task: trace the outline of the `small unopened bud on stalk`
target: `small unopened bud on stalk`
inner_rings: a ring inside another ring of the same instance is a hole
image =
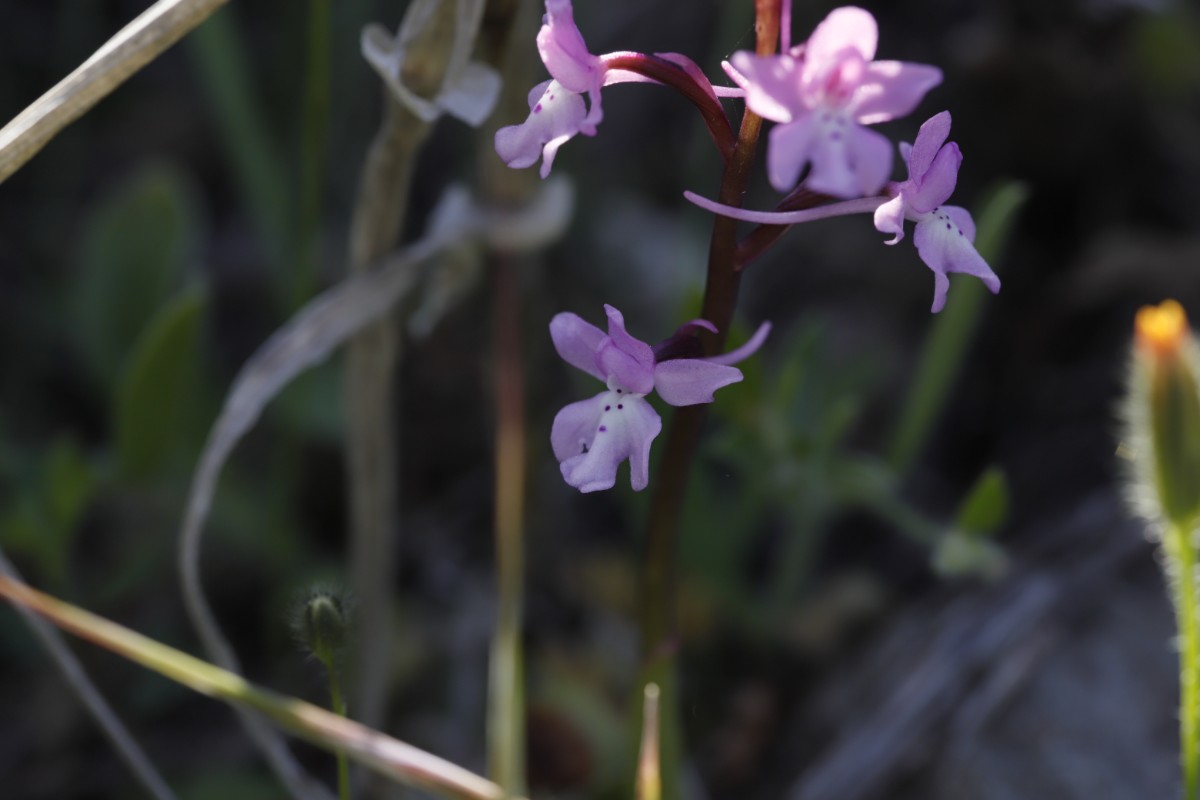
[[[305,600],[298,624],[298,632],[304,646],[328,669],[333,670],[340,662],[349,637],[349,620],[343,599],[336,594],[328,591],[320,590],[314,592]]]
[[[351,602],[345,593],[324,588],[315,588],[306,593],[298,604],[293,621],[293,627],[300,644],[320,662],[327,672],[331,708],[334,713],[345,716],[346,709],[341,682],[341,668],[350,638],[350,618]],[[349,768],[345,752],[340,750],[336,754],[338,769],[338,800],[350,800]]]
[[[1138,312],[1135,322],[1135,344],[1130,396],[1130,418],[1141,453],[1139,475],[1143,490],[1151,487],[1157,509],[1163,519],[1185,528],[1192,527],[1200,511],[1200,386],[1197,382],[1200,360],[1182,306],[1169,299],[1158,306],[1146,306]]]
[[[1196,528],[1200,513],[1200,389],[1197,384],[1200,359],[1183,310],[1177,302],[1168,300],[1158,306],[1141,308],[1135,320],[1135,341],[1127,413],[1135,454],[1131,486],[1141,511],[1157,523],[1165,557],[1163,561],[1176,615],[1180,661],[1180,703],[1179,718],[1184,800],[1200,800],[1200,606],[1198,602]]]

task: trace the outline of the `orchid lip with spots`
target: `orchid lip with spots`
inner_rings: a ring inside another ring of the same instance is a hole
[[[632,489],[641,490],[648,484],[649,448],[663,427],[659,415],[645,398],[654,390],[669,405],[684,406],[713,402],[715,390],[742,380],[742,373],[732,365],[754,354],[769,333],[770,325],[764,322],[744,346],[724,355],[706,358],[688,356],[700,352],[697,329],[716,330],[709,322],[698,320],[685,324],[670,338],[655,348],[627,333],[621,312],[607,304],[608,333],[572,313],[560,313],[550,322],[550,333],[557,352],[566,362],[606,383],[606,390],[595,397],[567,405],[556,415],[551,432],[551,443],[565,482],[584,493],[613,488],[619,464],[629,460]]]
[[[537,39],[539,53],[552,79],[536,85],[529,94],[530,115],[523,124],[500,128],[495,135],[495,149],[509,167],[526,168],[542,159],[541,177],[548,176],[559,147],[578,133],[593,137],[603,116],[600,91],[605,82],[606,70],[600,57],[591,54],[575,22],[570,0],[546,0],[546,12]],[[588,96],[589,106],[582,98]]]

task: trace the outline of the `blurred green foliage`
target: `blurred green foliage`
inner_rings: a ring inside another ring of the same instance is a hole
[[[200,326],[207,296],[199,289],[190,289],[168,301],[149,323],[132,354],[116,392],[115,423],[116,447],[122,475],[135,479],[146,478],[165,466],[172,454],[178,452],[183,434],[189,427],[186,413],[200,381]]]
[[[82,514],[96,490],[96,473],[75,442],[68,438],[60,438],[51,444],[42,454],[23,465],[22,474],[14,486],[14,491],[0,515],[0,537],[6,549],[33,561],[48,582],[55,586],[63,587],[68,577],[68,559]]]
[[[205,232],[192,184],[175,166],[151,162],[139,168],[96,204],[83,226],[85,232],[68,303],[73,344],[78,347],[100,388],[111,390],[119,380],[126,359],[156,313],[182,287],[195,263],[196,253]]]

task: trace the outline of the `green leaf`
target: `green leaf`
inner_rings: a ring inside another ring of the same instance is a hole
[[[116,396],[115,419],[118,459],[122,475],[132,478],[142,478],[164,466],[184,431],[187,409],[198,383],[199,347],[199,327],[206,297],[202,289],[191,289],[171,300],[156,315],[139,340],[121,379]]]
[[[1003,577],[1009,566],[1009,560],[1004,550],[992,541],[971,536],[959,531],[950,531],[939,540],[932,554],[931,565],[938,574],[946,578],[958,578],[977,577],[991,582]]]
[[[1009,493],[1007,481],[1002,471],[997,467],[991,467],[984,472],[976,482],[960,506],[955,525],[958,530],[968,534],[987,536],[996,532],[1006,519],[1009,505]]]
[[[190,185],[180,172],[168,165],[156,164],[142,167],[128,181],[102,200],[86,222],[79,271],[73,285],[71,314],[78,344],[95,378],[107,387],[118,374],[124,359],[156,310],[180,287],[200,237],[199,215]]]
[[[5,547],[35,561],[45,580],[62,586],[67,577],[68,554],[80,520],[96,490],[97,474],[75,442],[62,437],[55,441],[41,456],[33,473],[26,478],[12,502],[0,515],[0,539]]]

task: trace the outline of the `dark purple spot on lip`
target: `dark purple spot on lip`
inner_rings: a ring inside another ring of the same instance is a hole
[[[952,229],[952,227],[951,223],[947,222],[946,225],[946,229]]]
[[[542,106],[540,102],[533,108],[533,113],[538,113],[542,110]]]
[[[606,432],[607,429],[606,426],[601,425],[597,431],[601,433]]]
[[[623,404],[618,404],[617,408],[619,409],[617,410],[622,410],[623,408]]]
[[[616,390],[618,394],[622,393],[622,390],[620,389],[618,389]]]
[[[610,410],[611,408],[611,406],[610,405],[606,405],[604,409],[606,412]]]
[[[958,229],[958,233],[961,237],[962,236],[964,235],[962,230],[960,229]]]

